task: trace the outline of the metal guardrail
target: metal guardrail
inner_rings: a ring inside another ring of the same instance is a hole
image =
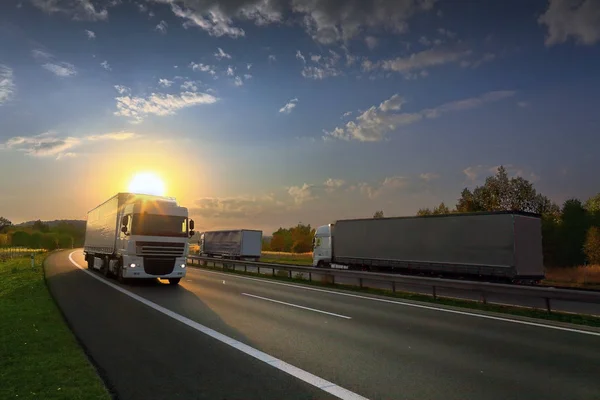
[[[32,253],[36,254],[47,251],[40,249],[35,249],[19,247],[0,247],[0,262],[4,262],[14,258],[30,256]]]
[[[409,285],[415,287],[428,288],[428,293],[436,300],[439,289],[452,289],[478,293],[482,302],[486,305],[488,296],[492,294],[519,297],[544,299],[547,312],[552,312],[552,301],[556,300],[592,304],[600,304],[600,292],[572,290],[553,288],[524,286],[473,281],[466,281],[438,278],[400,275],[396,274],[367,272],[325,268],[318,268],[306,266],[226,259],[197,256],[188,256],[188,263],[192,265],[202,265],[217,267],[219,263],[221,267],[232,266],[237,269],[237,266],[244,267],[244,272],[248,272],[248,267],[258,268],[259,275],[261,268],[271,269],[274,276],[277,271],[288,271],[288,276],[292,278],[292,272],[308,274],[308,281],[313,281],[313,275],[327,276],[331,283],[335,283],[336,277],[355,279],[359,287],[366,287],[365,282],[381,282],[389,284],[391,289],[394,293],[399,285]]]

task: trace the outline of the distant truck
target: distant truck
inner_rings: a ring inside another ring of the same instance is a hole
[[[262,231],[254,230],[241,229],[239,230],[231,230],[207,231],[200,234],[199,249],[200,255],[212,257],[216,257],[236,259],[246,259],[257,260],[261,258],[262,244]]]
[[[495,212],[491,213],[473,213],[391,218],[339,220],[332,224],[321,226],[316,230],[313,246],[313,266],[381,271],[454,276],[483,277],[487,280],[507,280],[517,283],[532,283],[543,279],[545,274],[543,263],[541,219],[538,214],[518,212]]]
[[[177,285],[186,274],[186,259],[189,251],[188,242],[189,238],[194,232],[194,221],[189,219],[187,208],[179,206],[174,198],[128,193],[118,193],[89,212],[87,217],[84,250],[85,259],[89,269],[99,271],[108,276],[114,276],[123,281],[128,278],[157,278],[168,279],[170,284]]]

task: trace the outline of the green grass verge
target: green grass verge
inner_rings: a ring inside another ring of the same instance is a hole
[[[301,258],[285,257],[287,258],[267,257],[261,257],[259,261],[262,262],[267,263],[282,264],[299,265],[312,266],[312,259]]]
[[[280,275],[268,275],[239,271],[217,267],[210,267],[193,265],[193,267],[241,275],[250,276],[289,282],[317,287],[338,289],[366,294],[371,294],[400,299],[411,300],[474,310],[500,313],[531,318],[575,324],[596,327],[600,327],[600,317],[588,315],[559,312],[554,312],[549,313],[544,310],[513,306],[507,306],[459,299],[439,297],[435,299],[431,296],[405,292],[368,288],[361,288],[357,286],[338,284],[323,283],[318,281],[309,281],[306,279],[298,279]]]
[[[0,331],[3,335],[0,339],[0,399],[100,399],[107,400],[111,398],[97,374],[64,321],[46,286],[42,265],[45,255],[36,256],[35,270],[31,269],[29,258],[22,258],[0,263]]]

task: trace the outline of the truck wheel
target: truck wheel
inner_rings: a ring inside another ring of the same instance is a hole
[[[94,270],[93,266],[94,262],[94,257],[87,256],[87,260],[86,258],[87,264],[87,268],[90,270]]]
[[[169,278],[168,281],[169,279],[169,284],[172,285],[178,285],[180,282],[181,278]]]
[[[101,270],[100,270],[102,274],[103,275],[108,278],[110,277],[109,265],[109,261],[108,258],[105,258],[103,262],[103,264]]]
[[[117,279],[119,283],[126,284],[128,281],[129,280],[123,277],[123,263],[121,259],[117,267]]]

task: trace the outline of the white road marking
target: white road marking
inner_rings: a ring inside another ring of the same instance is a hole
[[[216,331],[135,294],[119,286],[80,266],[73,258],[74,251],[69,254],[69,259],[73,265],[95,279],[128,296],[139,302],[172,318],[192,328],[259,360],[326,392],[327,392],[340,399],[349,400],[369,400],[360,395],[301,369],[263,352],[222,334]]]
[[[229,276],[231,278],[250,280],[265,283],[292,287],[305,290],[309,290],[337,295],[399,305],[443,312],[468,316],[499,321],[519,324],[544,328],[564,331],[595,336],[600,336],[600,332],[590,331],[545,324],[488,315],[474,313],[418,304],[372,297],[322,289],[273,281],[268,279],[260,279],[213,271],[198,268],[194,270],[205,273]]]
[[[303,306],[276,300],[268,298],[250,294],[246,293],[240,293],[243,295],[260,299],[290,306],[298,308],[312,311],[329,315],[346,319],[352,319],[351,317],[338,314],[320,310]]]

